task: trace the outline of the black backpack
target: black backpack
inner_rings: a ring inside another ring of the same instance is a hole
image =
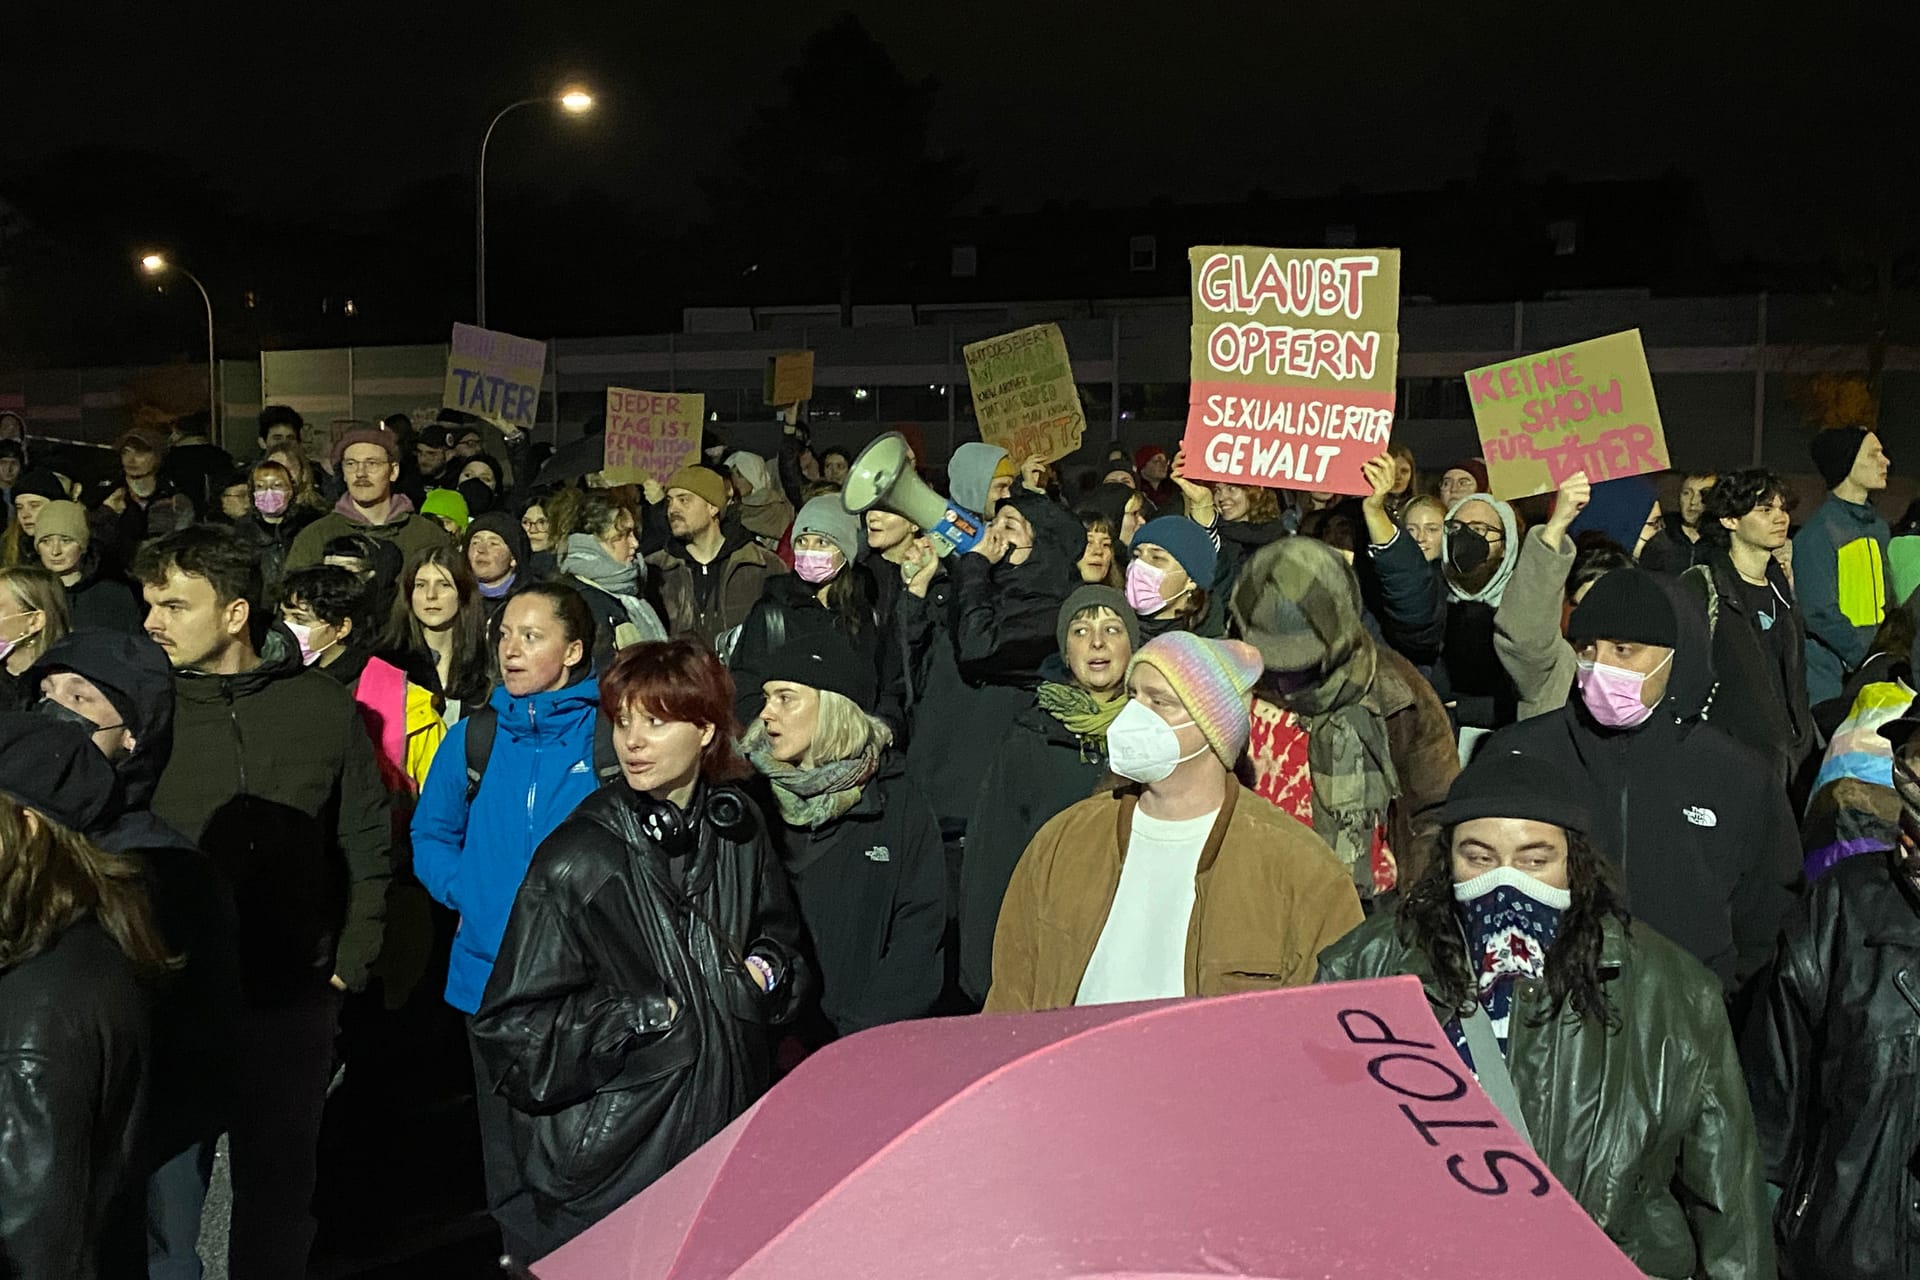
[[[470,808],[476,796],[489,761],[498,729],[498,711],[490,704],[486,704],[465,718],[467,726],[465,742],[467,784],[466,803]],[[601,785],[621,775],[621,770],[613,743],[611,723],[603,713],[596,713],[593,744],[593,769],[597,780]]]

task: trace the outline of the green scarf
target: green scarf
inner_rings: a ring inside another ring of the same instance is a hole
[[[788,826],[816,830],[843,815],[861,800],[864,785],[877,771],[880,753],[870,744],[861,756],[804,769],[777,761],[771,755],[762,729],[757,724],[745,743],[748,761],[768,779],[782,818]]]
[[[1107,730],[1128,701],[1124,694],[1102,702],[1078,685],[1042,681],[1037,690],[1037,706],[1058,721],[1079,740],[1082,760],[1095,762],[1105,757]]]

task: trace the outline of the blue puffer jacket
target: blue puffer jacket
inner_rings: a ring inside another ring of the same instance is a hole
[[[445,999],[469,1015],[478,1009],[514,901],[537,846],[597,785],[593,757],[598,688],[592,677],[557,691],[516,698],[497,686],[489,700],[498,715],[498,730],[482,781],[470,811],[466,802],[466,737],[471,719],[452,726],[435,757],[411,823],[415,872],[431,896],[461,914],[460,928],[454,938]]]

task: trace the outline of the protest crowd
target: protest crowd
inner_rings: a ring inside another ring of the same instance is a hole
[[[525,432],[453,412],[324,430],[270,405],[244,463],[209,442],[206,413],[125,432],[109,479],[85,484],[17,417],[0,432],[0,1275],[201,1277],[219,1164],[222,1272],[242,1280],[303,1277],[316,1242],[322,1128],[355,1098],[356,1053],[411,1018],[454,1029],[452,1094],[472,1097],[488,1207],[506,1254],[527,1263],[578,1237],[716,1134],[815,1050],[884,1023],[1416,975],[1452,1048],[1557,1180],[1643,1273],[1661,1277],[1910,1277],[1920,1273],[1920,709],[1912,708],[1920,511],[1893,527],[1877,507],[1890,458],[1867,426],[1817,432],[1809,460],[1828,496],[1795,511],[1791,479],[1754,467],[1666,477],[1679,502],[1664,510],[1654,476],[1565,476],[1549,494],[1503,501],[1478,456],[1424,472],[1404,444],[1367,446],[1359,494],[1206,482],[1173,440],[1077,467],[975,441],[941,459],[905,439],[911,473],[983,527],[964,551],[880,501],[849,501],[862,464],[786,415],[777,457],[731,448],[717,430],[672,474],[628,485],[556,470]]]

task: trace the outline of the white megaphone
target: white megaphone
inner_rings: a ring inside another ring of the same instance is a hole
[[[909,445],[899,432],[888,432],[870,443],[851,464],[841,497],[846,511],[857,516],[877,506],[905,517],[924,530],[941,556],[971,550],[982,538],[986,523],[982,516],[955,505],[930,488],[909,466]]]

